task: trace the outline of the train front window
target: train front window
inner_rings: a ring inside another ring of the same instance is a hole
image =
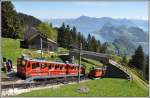
[[[20,60],[20,65],[23,67],[25,67],[26,63],[26,61],[24,60]]]

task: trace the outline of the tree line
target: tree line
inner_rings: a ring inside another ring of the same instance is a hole
[[[82,33],[77,31],[76,27],[73,26],[72,28],[68,25],[65,26],[65,25],[63,22],[60,28],[56,28],[58,33],[57,40],[58,43],[60,47],[63,47],[69,49],[74,48],[79,49],[80,45],[81,42],[82,44],[83,51],[84,50],[96,52],[100,52],[105,53],[107,48],[107,47],[106,43],[102,44],[101,44],[100,40],[96,40],[95,37],[89,34],[88,35],[87,39]]]
[[[129,62],[126,57],[127,56],[123,56],[122,60],[122,64],[124,65],[128,64],[126,65],[129,65],[129,67],[139,69],[137,70],[141,71],[140,76],[144,77],[144,79],[149,80],[149,56],[144,54],[143,49],[141,45],[139,45],[137,49],[135,51],[131,58],[130,60],[129,58]]]
[[[136,49],[134,54],[133,54],[131,59],[129,61],[129,65],[132,67],[134,67],[142,71],[142,76],[147,80],[148,80],[149,74],[149,56],[146,56],[143,51],[143,49],[141,45],[139,45],[137,49]]]
[[[72,28],[71,29],[69,25],[65,26],[64,22],[61,27],[57,28],[53,28],[51,24],[41,22],[40,20],[32,16],[21,13],[17,13],[15,9],[13,4],[9,1],[3,1],[2,4],[2,37],[12,38],[16,39],[19,38],[23,38],[24,36],[25,31],[30,27],[34,27],[42,33],[46,34],[48,38],[53,39],[51,40],[57,41],[60,47],[63,47],[68,49],[73,48],[79,48],[80,43],[82,43],[84,51],[85,50],[97,52],[101,52],[105,53],[107,48],[107,47],[106,43],[102,44],[101,44],[100,40],[96,40],[94,36],[91,36],[90,33],[86,39],[81,32],[77,32],[76,28],[74,27]]]
[[[41,23],[42,22],[38,19],[32,16],[21,13],[17,13],[14,6],[11,2],[12,1],[2,1],[1,6],[2,4],[2,37],[12,38],[15,39],[19,38],[23,38],[25,30],[27,30],[28,27],[35,27]]]

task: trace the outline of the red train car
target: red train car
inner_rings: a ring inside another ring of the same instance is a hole
[[[55,62],[51,62],[43,60],[31,59],[31,60],[19,58],[17,60],[17,74],[22,77],[26,78],[31,77],[45,77],[50,78],[70,76],[77,76],[78,74],[78,65],[76,64],[70,64]],[[80,74],[83,75],[85,74],[85,69],[82,65],[80,69]]]
[[[89,77],[92,78],[96,78],[103,77],[105,75],[107,67],[105,66],[101,67],[92,68],[89,73]]]

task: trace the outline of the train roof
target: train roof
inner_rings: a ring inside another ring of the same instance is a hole
[[[41,59],[26,59],[28,58],[24,59],[27,60],[37,62],[42,62],[49,63],[62,64],[67,64],[62,62],[49,61]],[[78,64],[68,63],[70,65],[74,66],[78,66]],[[82,65],[81,64],[81,66],[82,66]]]

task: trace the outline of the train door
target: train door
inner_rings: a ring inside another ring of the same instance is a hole
[[[26,73],[26,65],[27,61],[20,58],[18,58],[17,61],[17,73],[19,76],[26,77],[25,75]]]
[[[47,76],[48,74],[48,68],[46,63],[40,63],[40,72],[42,76]]]
[[[40,66],[39,62],[32,62],[31,66],[32,64],[32,76],[38,76],[42,73],[39,72],[41,72],[40,67]]]
[[[28,61],[26,65],[26,77],[30,77],[30,75],[32,71],[31,61]]]

